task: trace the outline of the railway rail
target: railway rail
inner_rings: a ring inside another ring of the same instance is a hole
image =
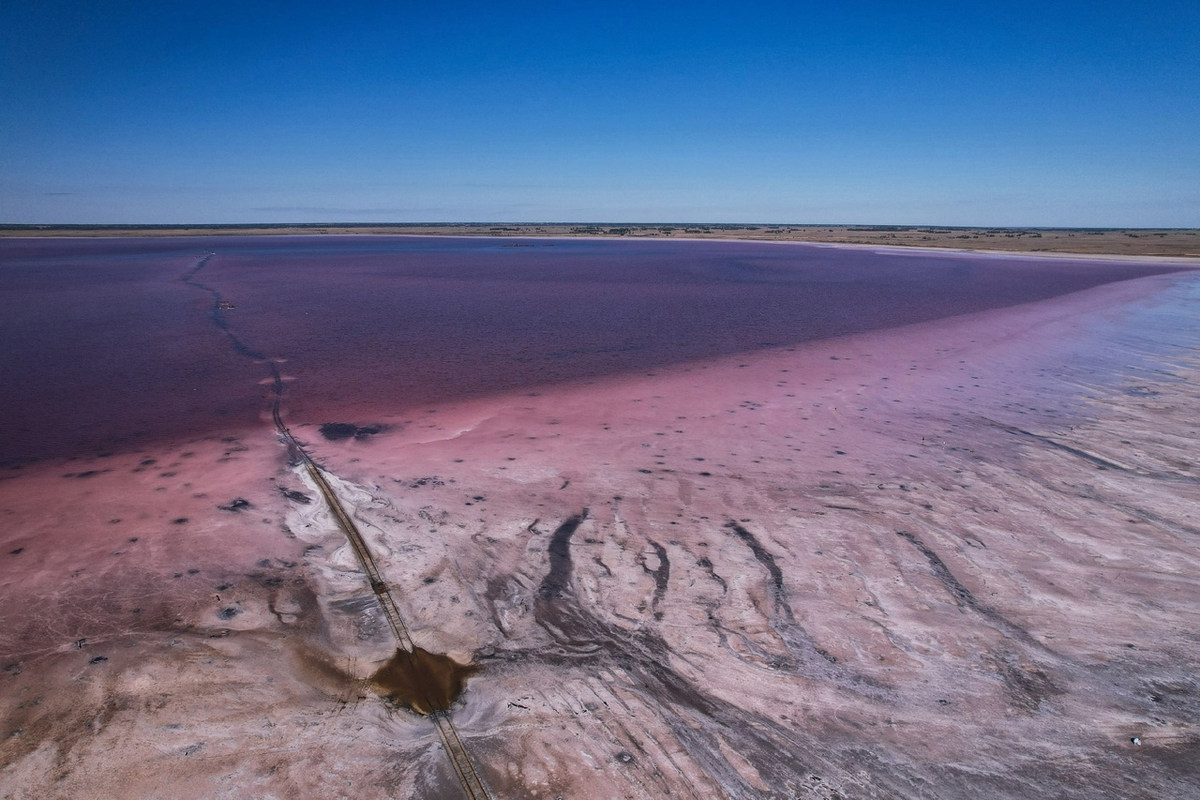
[[[195,280],[196,275],[204,268],[215,253],[209,253],[202,257],[182,278],[183,283],[210,294],[213,299],[211,315],[214,325],[224,333],[237,353],[248,358],[267,362],[272,378],[272,419],[277,432],[294,462],[301,464],[318,489],[353,551],[386,617],[397,642],[400,657],[413,660],[416,647],[403,620],[391,591],[365,539],[320,467],[295,438],[283,420],[282,407],[284,381],[277,364],[265,354],[249,348],[229,328],[224,315],[225,305],[221,294],[214,288]],[[492,797],[479,775],[448,710],[438,708],[426,697],[426,707],[464,793],[471,800],[487,800]]]

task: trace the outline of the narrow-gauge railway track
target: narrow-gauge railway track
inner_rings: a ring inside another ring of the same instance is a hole
[[[399,643],[402,656],[411,659],[416,646],[410,636],[388,587],[364,539],[321,470],[293,437],[286,426],[279,425],[278,430],[291,452],[298,458],[321,493],[356,555]],[[429,716],[435,725],[453,767],[466,795],[473,800],[480,800],[490,797],[448,712],[438,708],[427,698],[427,705],[431,710]]]
[[[272,377],[272,419],[277,432],[294,462],[301,464],[317,487],[351,547],[386,617],[398,644],[399,657],[413,660],[416,648],[383,575],[364,538],[322,470],[294,437],[284,422],[282,414],[283,379],[276,363],[267,356],[248,347],[230,330],[224,316],[223,298],[217,290],[194,279],[215,253],[208,253],[182,278],[183,283],[213,296],[212,318],[214,323],[229,339],[235,351],[245,357],[266,362]],[[491,796],[475,768],[472,760],[447,710],[438,708],[431,698],[425,698],[425,705],[466,796],[472,800],[485,800]]]

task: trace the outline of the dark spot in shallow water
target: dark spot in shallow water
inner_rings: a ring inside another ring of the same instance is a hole
[[[400,650],[369,679],[371,685],[391,702],[404,706],[422,715],[448,710],[461,693],[468,678],[478,670],[477,666],[460,664],[446,655],[431,653],[417,646],[412,652]]]
[[[231,619],[238,614],[242,612],[240,609],[233,607],[226,607],[218,612],[217,615],[220,619],[225,620]]]
[[[320,426],[320,432],[327,440],[334,441],[339,441],[351,438],[357,433],[357,426],[347,423],[326,423]]]
[[[218,508],[222,510],[238,512],[253,505],[245,498],[237,497],[229,503],[225,505],[219,505]]]
[[[320,432],[328,441],[341,441],[353,438],[360,441],[385,430],[383,425],[375,424],[360,426],[349,423],[325,423],[320,426]]]

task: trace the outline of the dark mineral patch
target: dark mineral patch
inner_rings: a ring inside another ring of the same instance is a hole
[[[280,490],[284,497],[289,500],[302,504],[310,504],[313,498],[301,492],[287,489],[281,487]]]
[[[377,424],[358,426],[351,423],[325,423],[320,426],[320,432],[328,441],[342,441],[350,439],[363,440],[384,430],[384,426]]]
[[[327,440],[334,441],[339,441],[348,439],[354,437],[357,432],[357,426],[347,423],[326,423],[320,426],[320,432]]]
[[[448,710],[461,693],[467,679],[479,669],[472,665],[462,665],[445,655],[431,653],[417,646],[412,652],[401,649],[370,678],[371,685],[391,702],[407,707],[422,715]]]
[[[545,600],[554,600],[561,596],[570,580],[572,562],[570,552],[570,541],[577,528],[586,518],[589,511],[585,508],[581,514],[568,517],[555,531],[548,546],[548,552],[550,568],[538,589],[539,597]]]

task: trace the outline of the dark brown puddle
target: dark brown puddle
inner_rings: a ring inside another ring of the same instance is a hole
[[[422,715],[429,715],[437,711],[446,711],[460,695],[468,678],[479,670],[477,666],[460,664],[446,655],[431,653],[417,646],[412,652],[401,649],[368,680],[371,686],[392,702],[406,707]]]

